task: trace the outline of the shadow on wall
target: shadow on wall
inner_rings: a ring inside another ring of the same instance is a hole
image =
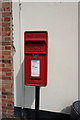
[[[71,112],[71,106],[69,106],[65,108],[61,111],[61,113],[70,114]]]
[[[35,97],[34,98],[35,94],[35,87],[31,86],[25,86],[24,83],[24,60],[20,67],[19,71],[16,77],[16,106],[19,107],[25,107],[23,108],[27,107],[25,108],[31,108],[32,105],[34,101]],[[69,106],[65,108],[60,112],[64,113],[69,114],[71,113],[71,106]]]
[[[34,87],[32,86],[25,86],[24,81],[24,62],[23,62],[20,67],[19,71],[16,77],[16,106],[19,107],[25,107],[26,105],[26,108],[31,108],[32,105],[34,100]]]

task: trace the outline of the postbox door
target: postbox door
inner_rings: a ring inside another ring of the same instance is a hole
[[[47,62],[46,59],[46,54],[45,56],[41,55],[37,55],[39,56],[36,58],[32,56],[34,55],[26,55],[25,58],[26,59],[25,62],[26,67],[25,68],[25,83],[26,85],[30,85],[35,86],[36,85],[37,86],[41,85],[39,86],[46,86],[47,82],[46,83],[46,79],[47,75],[46,77],[47,67],[46,69],[47,65],[46,67]]]

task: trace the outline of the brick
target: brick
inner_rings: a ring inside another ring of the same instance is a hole
[[[6,75],[5,72],[0,72],[0,75],[1,77]]]
[[[9,2],[3,2],[2,5],[3,9],[4,8],[11,5],[11,3]]]
[[[3,96],[1,97],[6,99],[8,97],[5,95],[1,95]]]
[[[0,60],[1,63],[9,63],[10,65],[11,61],[12,60]]]
[[[10,92],[2,92],[2,95],[14,95]],[[8,100],[7,100],[8,102],[10,101]]]
[[[4,59],[4,55],[3,57],[1,54],[0,59]]]
[[[5,46],[5,50],[11,50],[11,46]]]
[[[10,17],[5,17],[4,20],[6,22],[10,22]]]
[[[12,64],[6,64],[6,68],[7,67],[11,68],[12,66]]]
[[[10,11],[10,6],[6,7],[5,6],[4,11]]]
[[[8,111],[9,110],[14,110],[12,108],[14,107],[12,106],[8,106],[4,108],[8,109],[6,110]],[[10,113],[9,115],[11,115]]]
[[[6,31],[10,31],[10,27],[6,27],[5,30]]]
[[[2,56],[2,50],[0,50],[0,56]]]
[[[0,6],[0,12],[4,11],[3,10],[2,6],[1,8]]]
[[[7,99],[3,98],[2,97],[2,101],[7,102]],[[2,94],[2,96],[3,96],[3,95]]]
[[[5,64],[2,64],[2,67],[5,67]]]
[[[4,46],[0,46],[0,50],[4,50],[6,48]]]
[[[0,40],[2,41],[2,36],[0,36]],[[1,27],[0,26],[0,28],[1,28]]]
[[[11,42],[0,42],[0,44],[5,45],[11,45],[13,43]]]
[[[2,114],[2,106],[0,106],[0,114]]]
[[[0,26],[2,26],[2,19],[0,22]],[[2,18],[2,13],[0,13],[0,18]]]
[[[8,101],[9,100],[13,100],[13,96],[7,96]]]
[[[1,16],[0,18],[0,22],[2,22],[3,18]]]
[[[3,31],[3,28],[2,27],[0,27],[0,31]],[[1,40],[3,40],[1,39]],[[2,37],[1,37],[2,38]]]
[[[0,8],[2,8],[2,0],[0,0]]]
[[[12,115],[14,114],[14,111],[12,110],[8,110],[8,113]]]
[[[3,68],[1,69],[0,67],[0,70],[7,72],[11,72],[11,69],[9,68]]]
[[[12,99],[10,102],[9,100],[7,106],[12,106],[13,104]]]
[[[6,106],[6,102],[2,101],[2,106]]]
[[[2,79],[5,80],[11,80],[11,77],[4,77],[3,75]]]
[[[8,107],[11,111],[12,109],[13,103],[9,103],[8,101],[7,105],[7,109]]]
[[[2,40],[6,42],[6,41],[10,41],[11,39],[8,35],[7,37],[5,36],[1,38],[3,39]]]
[[[2,87],[2,92],[5,92],[6,91],[5,88]]]
[[[9,12],[3,12],[2,15],[3,17],[10,16],[11,13]]]
[[[11,59],[11,56],[7,55],[6,55],[3,56],[4,59],[9,59],[7,60]],[[7,64],[6,63],[6,65],[7,65]]]
[[[11,68],[12,66],[13,65],[9,63],[9,65],[7,62],[6,67],[7,68]]]
[[[4,72],[2,72],[2,76],[5,76],[7,74]]]
[[[2,104],[2,102],[0,102],[0,107]]]
[[[2,72],[0,72],[0,76],[2,76]]]
[[[8,88],[7,90],[6,88],[6,92],[12,92],[14,90],[12,88]],[[11,102],[12,102],[12,101],[11,100]]]
[[[2,71],[2,68],[0,68],[0,71]],[[2,77],[1,76],[1,78],[2,78]]]
[[[4,64],[0,64],[0,67],[4,67],[5,65]]]
[[[2,36],[10,36],[10,32],[2,32]]]
[[[5,27],[9,27],[10,25],[10,23],[2,23],[1,26]]]
[[[0,24],[0,27],[2,27],[2,21]],[[1,13],[0,15],[1,17]]]
[[[7,76],[11,76],[13,74],[11,72],[7,72],[6,75]]]
[[[12,81],[10,80],[5,80],[7,81],[3,80],[2,81],[2,87],[7,89],[8,88],[12,86]]]
[[[11,53],[11,51],[2,51],[2,55],[10,55]]]
[[[2,32],[0,30],[0,36],[2,36]]]
[[[2,113],[6,113],[6,109],[2,109]]]
[[[2,94],[1,96],[2,90],[1,86],[0,88],[0,101],[1,103],[1,98]]]
[[[15,112],[12,110],[8,110],[8,113],[13,114]]]

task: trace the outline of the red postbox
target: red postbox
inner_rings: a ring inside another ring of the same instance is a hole
[[[47,31],[25,31],[24,36],[24,61],[25,65],[24,63],[25,77],[25,85],[34,86],[46,86],[47,84],[47,63],[48,47],[48,35]]]

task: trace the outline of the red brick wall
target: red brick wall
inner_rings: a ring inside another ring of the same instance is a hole
[[[12,3],[10,2],[4,2],[0,3],[0,81],[2,82],[2,86],[0,83],[0,91],[2,87],[2,111],[3,115],[10,117],[12,114],[13,116],[14,110],[14,102],[13,87],[13,56],[12,51],[13,53],[12,45],[13,41],[12,43]]]

